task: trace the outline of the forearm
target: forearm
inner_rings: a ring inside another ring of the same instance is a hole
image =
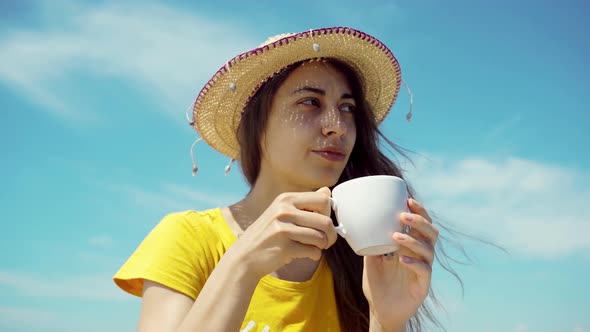
[[[177,331],[179,332],[210,331],[239,331],[242,324],[254,291],[259,281],[259,279],[248,274],[245,268],[241,268],[237,263],[238,258],[226,255],[219,262],[214,270],[209,277],[198,297]]]
[[[369,332],[406,332],[405,323],[405,322],[393,328],[384,328],[374,316],[371,312],[370,317],[370,323]]]

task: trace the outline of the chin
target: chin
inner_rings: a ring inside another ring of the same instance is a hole
[[[324,174],[319,174],[310,179],[309,180],[310,183],[313,183],[312,188],[314,188],[318,189],[322,187],[333,187],[338,181],[342,173],[338,172],[330,172],[332,173]]]

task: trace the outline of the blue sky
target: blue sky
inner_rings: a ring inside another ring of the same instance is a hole
[[[590,216],[590,159],[586,145],[590,142],[590,69],[589,5],[584,1],[376,1],[358,2],[314,0],[280,5],[266,0],[254,5],[241,1],[201,2],[19,1],[1,0],[0,5],[0,145],[2,152],[0,198],[3,231],[0,237],[0,331],[127,331],[134,330],[141,301],[117,290],[110,278],[154,225],[168,212],[225,205],[239,199],[248,190],[237,168],[224,177],[225,158],[204,144],[196,146],[199,176],[192,178],[189,148],[196,136],[184,119],[186,109],[210,75],[234,55],[254,47],[272,35],[327,26],[352,26],[376,36],[391,48],[401,64],[403,76],[414,94],[414,117],[411,123],[403,121],[410,99],[404,90],[382,128],[387,136],[410,151],[414,165],[401,161],[421,201],[442,221],[504,247],[507,253],[476,241],[461,240],[475,264],[456,267],[465,284],[465,294],[451,276],[436,265],[433,284],[447,312],[437,311],[449,331],[589,332]]]

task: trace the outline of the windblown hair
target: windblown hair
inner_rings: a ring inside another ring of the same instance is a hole
[[[400,168],[380,150],[379,144],[383,142],[403,156],[407,158],[403,151],[381,133],[365,99],[360,79],[354,70],[343,62],[333,59],[321,59],[337,68],[347,79],[356,102],[356,108],[354,113],[357,135],[356,141],[347,164],[336,185],[340,183],[354,178],[371,175],[391,175],[404,178]],[[349,332],[369,331],[369,306],[362,289],[363,257],[356,255],[344,238],[338,237],[337,242],[326,251],[326,258],[333,275],[334,287],[340,322],[342,329]],[[242,116],[237,136],[240,146],[240,163],[243,174],[250,185],[254,186],[259,174],[262,154],[261,143],[271,110],[272,99],[278,89],[288,76],[304,62],[299,62],[287,67],[264,83],[248,104]],[[431,311],[430,304],[425,302],[407,324],[408,332],[422,331],[425,319],[437,326],[441,325]],[[461,282],[456,273],[443,261],[436,259]],[[431,288],[428,299],[434,304],[438,303]],[[444,250],[437,249],[438,253],[445,255]],[[409,197],[414,196],[410,188]],[[441,246],[440,239],[437,247]]]

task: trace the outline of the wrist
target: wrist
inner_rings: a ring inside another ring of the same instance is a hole
[[[216,268],[221,267],[229,273],[241,284],[245,286],[255,288],[262,276],[255,273],[245,258],[240,252],[232,247],[230,247],[227,252],[223,255]]]
[[[371,311],[370,316],[370,325],[369,332],[406,332],[405,326],[406,326],[405,322],[398,323],[385,327],[381,325],[381,324],[373,314]]]

